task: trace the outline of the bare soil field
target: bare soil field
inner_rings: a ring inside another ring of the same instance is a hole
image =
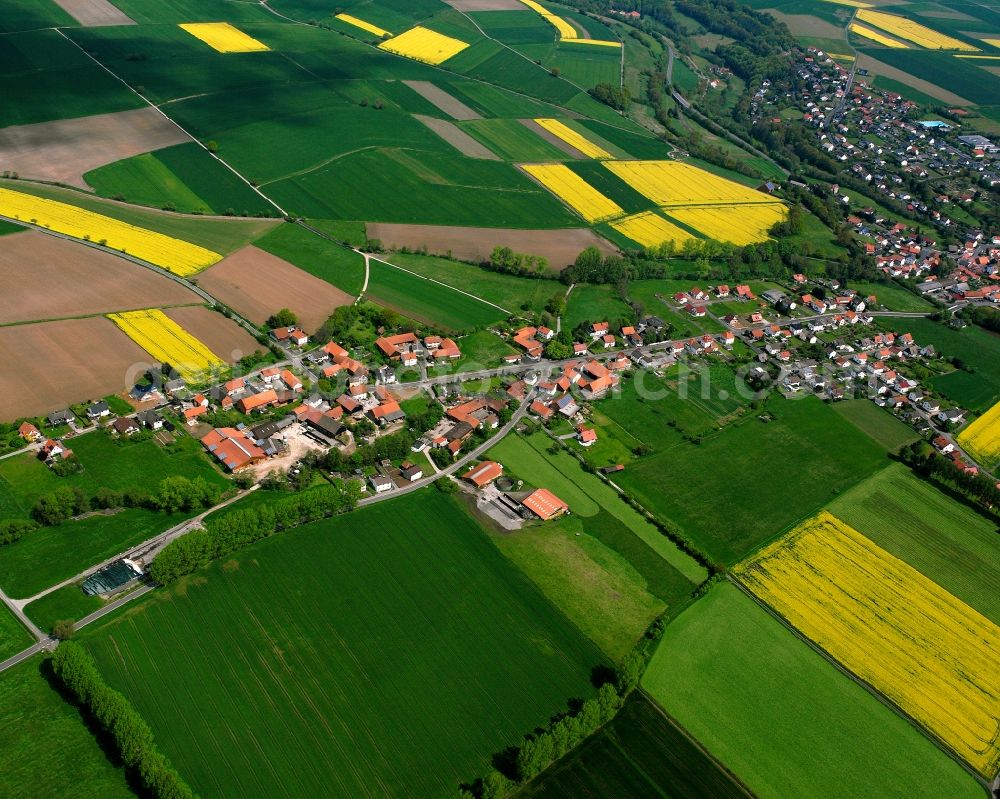
[[[457,11],[470,12],[504,10],[529,10],[518,0],[445,0],[445,2]]]
[[[212,310],[205,306],[190,306],[165,309],[165,314],[202,342],[214,353],[227,362],[234,363],[244,356],[264,348],[239,325],[222,314]]]
[[[478,113],[434,84],[428,81],[412,80],[404,80],[403,83],[454,119],[461,120],[472,120],[482,118]]]
[[[131,25],[136,24],[133,20],[107,0],[54,0],[57,4],[84,27]]]
[[[200,303],[201,299],[187,288],[158,274],[100,250],[30,230],[5,236],[0,251],[0,324],[46,320],[152,307]]]
[[[187,137],[152,107],[128,111],[4,128],[0,132],[0,161],[6,169],[17,172],[23,177],[53,181],[89,189],[82,176],[85,172],[125,158],[188,141]]]
[[[952,92],[946,90],[929,81],[918,78],[902,70],[884,63],[873,58],[867,54],[859,53],[856,62],[858,68],[864,68],[874,75],[879,75],[896,80],[933,97],[937,98],[950,105],[961,106],[971,106],[972,102]]]
[[[488,259],[495,246],[508,246],[516,251],[546,257],[553,269],[560,270],[571,264],[583,249],[593,245],[606,254],[616,253],[616,248],[589,229],[578,228],[547,230],[528,230],[404,224],[392,223],[366,223],[367,237],[380,240],[385,246],[418,248],[426,246],[430,253],[443,255],[450,251],[453,257],[465,261],[480,262]]]
[[[316,331],[336,308],[353,302],[355,298],[328,283],[261,249],[248,245],[227,257],[198,276],[198,284],[255,324],[262,324],[269,316],[286,306],[295,313],[307,332]]]
[[[152,364],[150,357],[104,316],[0,328],[0,346],[4,367],[0,372],[0,419],[7,421],[23,416],[42,414],[64,407],[69,404],[114,394],[132,385]]]
[[[487,160],[501,160],[499,156],[483,144],[473,138],[449,121],[423,115],[413,114],[412,116],[421,122],[433,132],[468,157]]]
[[[573,159],[587,159],[586,155],[568,143],[564,141],[536,123],[533,119],[519,119],[521,123],[534,133],[560,149]]]

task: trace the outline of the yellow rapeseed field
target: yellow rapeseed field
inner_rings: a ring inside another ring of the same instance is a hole
[[[883,30],[893,35],[928,49],[941,49],[967,51],[975,51],[979,50],[972,45],[940,33],[907,18],[873,10],[863,9],[856,12],[856,18]],[[858,32],[865,36],[869,34]]]
[[[994,462],[1000,461],[1000,403],[997,403],[962,431],[957,438],[958,443],[978,461],[987,467],[991,467]]]
[[[832,515],[824,511],[739,566],[732,572],[748,589],[858,677],[873,686],[948,745],[982,775],[992,778],[1000,763],[1000,627]]]
[[[664,208],[672,206],[750,203],[766,204],[775,202],[771,196],[680,161],[658,160],[654,161],[604,161],[605,167],[630,186],[659,206]]]
[[[787,208],[782,204],[773,202],[765,205],[720,205],[666,209],[669,216],[695,230],[707,237],[721,241],[727,241],[738,246],[742,246],[767,240],[771,226],[787,218]]]
[[[873,29],[855,22],[852,22],[849,27],[850,31],[862,37],[891,48],[898,49],[907,49],[908,46],[903,42],[896,40],[884,35]]]
[[[338,13],[335,18],[353,26],[371,33],[377,36],[384,36],[391,35],[390,32],[375,25],[348,14],[344,13]]]
[[[158,309],[142,310],[109,314],[108,318],[112,321],[155,360],[172,365],[184,379],[195,382],[205,377],[208,370],[224,365],[223,361],[214,354],[205,345]]]
[[[599,159],[612,158],[612,154],[592,142],[583,135],[556,119],[544,118],[537,118],[533,121],[547,131],[576,149],[586,156]]]
[[[618,221],[611,223],[611,227],[630,239],[645,247],[656,247],[667,241],[673,240],[677,245],[681,245],[686,240],[694,238],[691,234],[652,211],[648,211],[632,215]]]
[[[268,46],[236,28],[229,23],[220,22],[216,23],[191,23],[179,24],[181,28],[221,53],[238,53],[268,51]]]
[[[524,164],[521,168],[573,209],[586,220],[592,223],[624,215],[623,209],[610,199],[602,194],[563,164]]]
[[[557,29],[560,39],[572,40],[578,38],[577,31],[572,25],[562,18],[550,12],[538,3],[533,0],[520,0],[527,6],[536,12]]]
[[[984,60],[989,61],[1000,60],[1000,56],[992,55],[961,54],[954,54],[954,58],[961,59]]]
[[[609,47],[615,47],[619,48],[622,46],[620,41],[601,40],[597,39],[573,38],[571,39],[567,39],[566,41],[573,44],[578,44],[593,45]]]
[[[434,65],[440,64],[467,48],[468,44],[458,39],[441,34],[421,26],[416,26],[378,45],[381,49],[419,61]]]
[[[104,243],[107,247],[122,251],[182,276],[191,275],[221,260],[223,256],[205,248],[68,204],[7,189],[0,187],[0,215],[36,224],[70,237]]]
[[[863,2],[859,2],[859,0],[824,0],[827,2],[834,3],[840,5],[848,6],[856,8],[873,8],[871,4]]]
[[[984,38],[980,40],[992,47],[1000,49],[1000,39],[994,38]]]

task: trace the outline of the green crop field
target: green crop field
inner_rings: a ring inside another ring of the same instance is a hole
[[[582,88],[589,89],[600,83],[610,83],[616,86],[620,78],[621,62],[621,50],[617,48],[574,44],[562,42],[544,63],[548,69],[558,69],[561,76],[577,84]]]
[[[838,670],[732,584],[723,583],[692,606],[668,627],[641,683],[657,702],[762,799],[807,798],[840,799],[894,795],[902,785],[919,785],[924,795],[983,799],[983,790],[976,780],[908,722]]]
[[[895,452],[904,445],[913,442],[919,437],[913,429],[896,418],[887,410],[866,399],[853,399],[833,404],[834,410],[891,452]]]
[[[485,771],[491,757],[566,705],[567,699],[591,695],[590,671],[603,660],[600,654],[500,553],[452,499],[430,489],[271,538],[133,605],[127,613],[87,630],[81,637],[111,684],[124,692],[150,723],[163,750],[201,796],[335,795],[361,797],[391,794],[443,795]],[[475,679],[452,680],[458,674],[475,675]]]
[[[605,140],[617,146],[620,150],[637,159],[667,159],[670,148],[660,140],[647,135],[642,135],[623,128],[619,126],[589,119],[582,119],[577,121],[581,127],[594,133]]]
[[[33,644],[34,640],[32,636],[16,617],[10,612],[6,606],[1,606],[0,611],[0,661],[12,656]]]
[[[277,216],[278,211],[257,194],[231,171],[193,142],[136,156],[101,167],[85,174],[84,179],[101,195],[143,205],[166,207],[179,211],[250,216],[254,215]]]
[[[871,57],[956,94],[975,103],[988,105],[1000,103],[1000,87],[990,74],[976,65],[974,61],[954,58],[951,53],[940,53],[919,49],[866,48],[860,50]]]
[[[258,247],[286,260],[307,272],[353,295],[359,294],[364,284],[364,260],[363,256],[324,238],[298,225],[284,223],[253,243]]]
[[[484,116],[504,118],[518,118],[548,116],[559,113],[559,108],[551,104],[520,95],[508,90],[486,83],[464,80],[456,80],[441,83],[439,75],[437,83],[442,89]]]
[[[139,24],[152,23],[211,22],[222,20],[233,22],[260,21],[274,20],[273,16],[254,5],[227,2],[227,0],[117,0],[116,5]]]
[[[489,36],[510,45],[544,43],[552,43],[554,28],[539,15],[526,8],[522,10],[508,10],[477,12],[470,15]]]
[[[884,470],[843,494],[827,507],[830,511],[886,550],[905,561],[979,612],[1000,625],[1000,540],[997,535],[997,523],[917,477],[905,465],[894,463]]]
[[[425,277],[433,279],[462,290],[515,312],[523,309],[542,311],[547,303],[556,295],[563,296],[567,287],[557,280],[526,278],[495,272],[473,265],[438,257],[413,254],[394,253],[385,257],[389,261]]]
[[[0,36],[0,96],[4,97],[0,109],[0,127],[43,122],[135,109],[144,106],[142,100],[94,63],[71,42],[54,30],[37,30]],[[6,3],[0,27],[6,24],[11,5]]]
[[[371,300],[412,318],[454,330],[464,330],[484,326],[506,318],[507,314],[502,310],[461,292],[375,260],[371,260],[367,296]]]
[[[479,119],[462,122],[461,127],[468,133],[505,159],[520,162],[544,162],[568,160],[568,155],[516,119]]]
[[[731,564],[799,520],[809,516],[839,492],[864,479],[886,463],[884,449],[818,399],[810,396],[797,400],[771,399],[765,409],[776,418],[766,423],[753,415],[695,444],[683,442],[633,462],[615,481],[660,517],[674,522],[715,560]]]
[[[22,0],[16,4],[11,4],[4,8],[3,17],[0,21],[0,33],[8,33],[24,31],[33,31],[43,28],[58,26],[72,26],[78,24],[70,15],[57,5],[49,0]]]
[[[614,720],[519,793],[525,799],[608,799],[612,797],[683,797],[687,799],[727,799],[731,797],[748,797],[748,793],[693,741],[673,724],[645,697],[634,693]]]
[[[130,799],[136,795],[128,787],[122,769],[111,764],[78,709],[65,701],[51,683],[45,659],[36,657],[0,674],[0,727],[4,732],[0,755],[0,773],[3,777],[0,793],[7,797],[77,797],[81,799]]]

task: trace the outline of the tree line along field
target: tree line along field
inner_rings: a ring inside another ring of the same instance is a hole
[[[201,796],[346,795],[362,797],[391,794],[442,795],[487,770],[490,758],[564,706],[569,699],[591,695],[590,673],[604,658],[497,550],[452,499],[432,489],[272,537],[132,606],[127,613],[88,629],[81,639],[110,683],[128,696],[152,727],[161,748]]]
[[[696,743],[667,719],[647,697],[634,694],[614,720],[518,794],[526,799],[604,799],[610,797],[684,797],[688,799],[720,799],[748,797],[753,795],[723,769]]]
[[[917,786],[927,796],[983,797],[983,789],[973,777],[908,722],[838,670],[734,585],[722,582],[667,628],[641,685],[680,724],[762,799],[793,796],[831,798],[897,794],[902,786]]]

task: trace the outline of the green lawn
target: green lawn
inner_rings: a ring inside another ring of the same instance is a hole
[[[748,796],[748,792],[644,696],[635,692],[613,721],[547,770],[517,795],[525,799],[611,799],[615,797],[682,797],[686,799],[724,799]]]
[[[100,597],[84,594],[79,584],[71,584],[59,589],[26,606],[25,611],[29,618],[43,630],[50,630],[56,621],[69,619],[76,621],[101,608],[105,603]]]
[[[919,785],[921,795],[984,799],[983,789],[967,772],[904,719],[836,669],[736,587],[727,583],[718,586],[669,625],[641,684],[680,724],[763,799],[792,797],[832,799],[897,795],[901,786]]]
[[[256,246],[286,260],[307,272],[353,295],[359,294],[364,283],[364,259],[360,254],[330,241],[298,225],[284,223],[255,242]]]
[[[457,339],[457,343],[462,353],[460,358],[446,365],[444,369],[450,371],[474,371],[486,368],[495,368],[501,365],[503,356],[518,352],[506,342],[507,341],[489,330],[482,330]]]
[[[562,318],[562,328],[571,331],[582,322],[608,321],[615,329],[622,323],[627,324],[632,322],[632,312],[626,304],[617,294],[614,286],[608,285],[576,284],[569,296],[566,311]]]
[[[0,773],[3,777],[0,793],[7,797],[77,797],[81,799],[130,799],[136,795],[128,788],[122,769],[111,764],[78,709],[65,701],[49,681],[47,661],[38,656],[0,674],[0,727],[4,732],[0,755]]]
[[[925,312],[930,313],[934,311],[934,306],[920,296],[893,282],[864,283],[852,281],[849,287],[864,296],[875,295],[880,305],[891,311],[910,312]],[[900,324],[906,324],[902,320]]]
[[[0,611],[0,661],[16,654],[34,643],[34,638],[14,615],[10,612],[6,606],[1,606]]]
[[[733,563],[802,518],[808,517],[836,495],[886,464],[884,449],[818,399],[810,396],[797,400],[772,399],[765,407],[776,419],[765,423],[753,415],[703,440],[699,445],[681,442],[630,464],[615,480],[654,513],[676,524],[717,562]]]
[[[917,477],[904,465],[895,463],[836,499],[827,508],[835,515],[993,621],[1000,624],[1000,539],[997,534],[997,523]]]
[[[386,259],[411,271],[470,293],[515,312],[522,310],[541,311],[554,296],[565,294],[566,286],[557,280],[545,278],[527,278],[495,272],[474,265],[439,257],[414,254],[392,253]]]
[[[503,319],[508,315],[501,309],[459,291],[379,261],[371,260],[367,297],[372,301],[396,311],[408,317],[455,331],[469,330],[485,326]]]
[[[501,554],[453,500],[431,489],[272,537],[165,590],[154,592],[111,620],[87,629],[80,637],[111,684],[125,693],[152,726],[160,747],[201,796],[441,796],[487,770],[492,754],[519,741],[524,733],[565,707],[567,699],[591,696],[590,671],[604,658]]]
[[[887,410],[866,399],[854,399],[835,403],[833,407],[835,411],[888,450],[894,452],[904,445],[913,442],[919,437],[913,429],[896,418]]]

